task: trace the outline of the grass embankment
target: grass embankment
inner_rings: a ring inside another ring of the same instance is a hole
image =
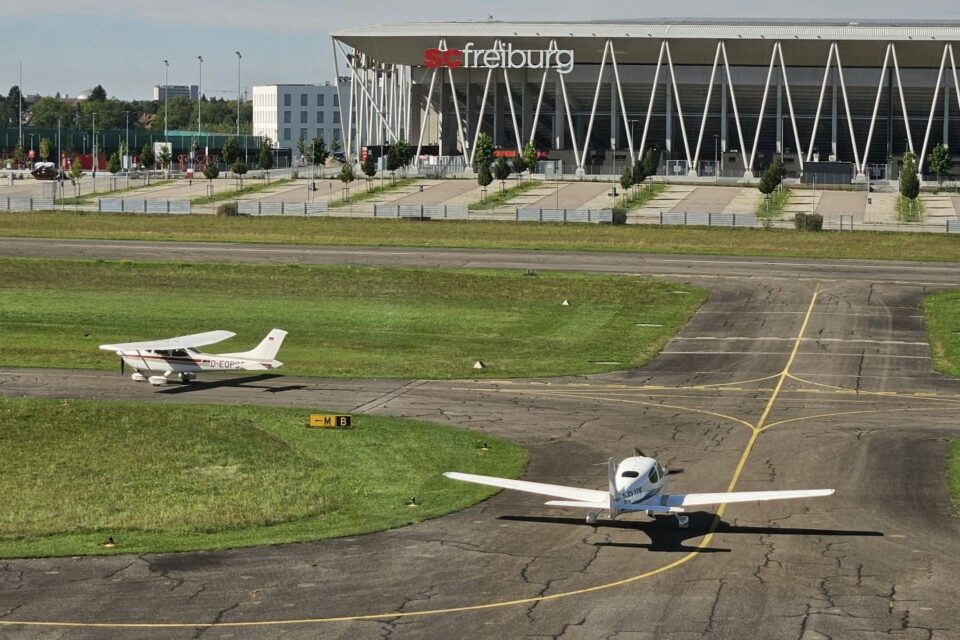
[[[901,194],[897,196],[896,205],[896,211],[899,221],[904,222],[921,222],[926,209],[921,196],[911,200]]]
[[[402,178],[381,187],[373,187],[361,192],[356,193],[327,203],[330,208],[340,208],[356,204],[381,195],[395,192],[416,182],[415,178]]]
[[[924,301],[925,322],[935,370],[946,375],[954,377],[960,377],[960,291],[947,291],[927,296]]]
[[[273,326],[290,332],[277,358],[286,363],[283,373],[337,377],[438,378],[566,375],[620,369],[645,364],[688,319],[706,297],[700,288],[631,277],[544,273],[530,278],[519,271],[429,270],[302,266],[209,265],[0,259],[0,331],[3,335],[1,365],[116,369],[117,358],[96,348],[98,344],[167,337],[221,328],[237,332],[238,336],[209,350],[217,352],[241,351],[254,347]],[[488,364],[485,370],[471,369],[478,359]]]
[[[758,217],[775,219],[780,217],[792,194],[791,189],[781,188],[770,194],[769,197],[762,197],[758,199],[755,211]]]
[[[502,440],[445,425],[375,416],[354,416],[351,430],[306,429],[309,411],[280,408],[225,406],[166,406],[158,412],[155,405],[75,401],[0,399],[0,448],[5,454],[0,470],[0,557],[19,557],[179,551],[261,545],[339,537],[401,526],[467,507],[493,493],[493,489],[448,480],[440,474],[450,470],[517,477],[527,462],[522,448]],[[100,543],[112,536],[117,546],[107,550]],[[420,507],[406,506],[412,495]]]
[[[857,231],[850,233],[811,233],[782,229],[738,229],[683,227],[535,224],[483,221],[446,221],[428,224],[368,219],[255,217],[217,217],[206,215],[158,215],[59,213],[0,213],[0,236],[259,243],[275,243],[356,246],[391,246],[595,251],[896,260],[960,261],[960,242],[946,234]]]
[[[520,182],[511,187],[502,190],[492,195],[488,195],[482,202],[476,202],[468,205],[468,209],[472,211],[481,211],[495,209],[502,206],[510,200],[519,195],[538,186],[543,186],[544,182],[536,181],[531,179],[524,182]]]
[[[96,198],[121,196],[127,193],[166,186],[173,184],[174,180],[160,180],[148,184],[144,183],[138,186],[108,191],[102,191],[92,192],[78,196],[61,198],[55,201],[55,205],[68,205],[85,204],[93,202]]]
[[[648,202],[654,199],[665,190],[667,185],[664,183],[651,183],[642,185],[641,184],[639,189],[635,189],[623,198],[621,202],[620,207],[627,211],[633,210],[642,207]]]
[[[218,202],[235,199],[239,197],[286,185],[294,180],[285,178],[276,180],[269,182],[265,182],[250,184],[241,188],[223,191],[215,193],[211,196],[196,197],[191,199],[191,204],[196,205],[212,204]]]

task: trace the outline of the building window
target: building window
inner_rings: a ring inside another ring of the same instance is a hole
[[[321,124],[324,123],[324,112],[318,110],[317,114],[317,118],[316,122]]]
[[[334,96],[333,94],[333,106],[335,107],[339,107],[339,96],[335,94]]]
[[[291,123],[291,112],[289,111],[285,111],[284,114],[284,123],[287,124]]]
[[[291,94],[287,93],[285,94],[284,95],[284,106],[291,106]]]
[[[308,98],[307,94],[301,94],[300,97],[300,105],[303,106],[307,106],[307,102]]]
[[[305,111],[301,111],[300,114],[300,123],[303,124],[307,123],[308,119],[308,113]]]
[[[333,114],[333,121],[336,125],[340,123],[340,115],[339,111],[335,111]]]
[[[290,140],[291,134],[291,129],[289,128],[284,128],[284,139],[286,140]]]
[[[316,106],[320,107],[324,106],[324,95],[322,94],[317,94],[317,102]]]
[[[341,132],[340,128],[334,128],[333,131],[333,139],[338,142],[341,138]]]
[[[307,128],[301,128],[300,131],[300,135],[299,139],[302,140],[306,140],[307,138],[308,132]]]

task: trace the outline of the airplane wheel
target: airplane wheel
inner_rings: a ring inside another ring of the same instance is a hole
[[[586,519],[586,523],[590,525],[594,525],[597,523],[599,514],[591,512],[587,514]]]

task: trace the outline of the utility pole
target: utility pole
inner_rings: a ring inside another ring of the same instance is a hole
[[[98,162],[96,133],[95,122],[97,113],[93,111],[92,118],[92,155],[93,159],[92,164],[93,188],[94,193],[96,193],[96,174]]]
[[[22,116],[23,106],[22,74],[22,59],[19,64],[19,73],[18,96],[18,104],[19,108],[18,115],[18,120],[19,142],[22,149],[23,146],[23,131],[22,127],[23,120]]]

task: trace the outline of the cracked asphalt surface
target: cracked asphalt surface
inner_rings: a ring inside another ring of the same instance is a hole
[[[401,529],[353,538],[225,552],[0,561],[0,638],[421,638],[480,637],[623,638],[955,638],[960,636],[958,527],[943,475],[948,440],[956,436],[960,382],[933,374],[920,305],[925,293],[957,285],[957,265],[633,255],[287,247],[263,248],[240,256],[250,260],[569,269],[660,274],[708,287],[711,299],[659,356],[642,370],[545,380],[470,381],[334,380],[272,376],[209,379],[196,385],[153,389],[108,372],[0,369],[0,395],[16,397],[121,398],[163,402],[218,402],[310,407],[432,419],[514,439],[531,450],[527,479],[605,488],[605,458],[624,456],[635,446],[684,471],[671,480],[670,491],[749,490],[834,487],[835,496],[814,500],[740,504],[691,514],[691,528],[678,531],[673,519],[633,515],[588,527],[578,511],[547,507],[536,497],[507,491],[465,511]],[[145,258],[145,243],[16,240],[0,240],[0,254]],[[219,245],[178,245],[153,259],[236,260]]]

